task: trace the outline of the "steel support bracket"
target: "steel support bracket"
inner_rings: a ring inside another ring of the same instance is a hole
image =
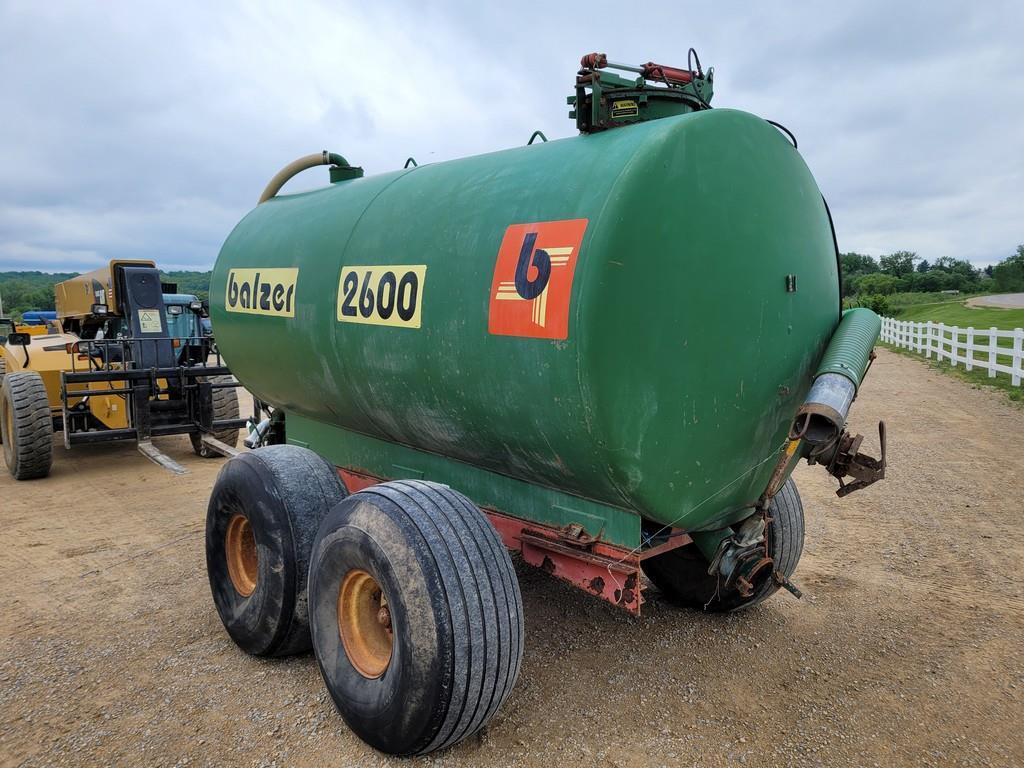
[[[839,447],[827,470],[839,480],[840,486],[835,493],[841,498],[885,478],[886,464],[886,433],[884,421],[880,421],[878,426],[881,457],[876,459],[859,451],[864,436],[858,434],[851,438],[848,434],[841,438]],[[842,479],[847,476],[852,477],[854,481],[847,483]]]

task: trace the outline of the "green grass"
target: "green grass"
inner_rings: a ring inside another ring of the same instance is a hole
[[[971,326],[977,329],[986,329],[993,327],[1003,330],[1011,330],[1018,327],[1024,327],[1024,309],[1005,309],[993,307],[968,307],[962,299],[954,301],[926,304],[916,304],[900,308],[895,312],[894,317],[901,320],[930,321],[965,327]]]
[[[890,306],[895,313],[911,306],[941,304],[960,303],[969,298],[982,295],[991,295],[986,293],[963,293],[954,295],[937,292],[908,292],[893,294],[886,296]]]
[[[899,320],[909,320],[922,322],[931,321],[961,328],[972,327],[979,331],[995,327],[1000,330],[1012,330],[1019,327],[1024,327],[1024,309],[1006,309],[991,307],[968,307],[963,300],[931,304],[919,304],[906,307],[892,315]],[[976,333],[974,339],[976,344],[988,344],[988,333]],[[1013,348],[1013,339],[1000,338],[997,343],[1002,348]]]
[[[930,321],[963,328],[972,327],[978,330],[986,330],[993,326],[1004,331],[1024,326],[1024,309],[1004,309],[992,307],[968,307],[962,295],[953,300],[913,303],[894,310],[894,319],[923,322]],[[1009,375],[1001,373],[990,379],[987,371],[977,369],[966,371],[962,362],[955,367],[947,360],[938,361],[926,358],[916,351],[900,349],[885,343],[888,349],[924,362],[934,369],[957,376],[973,385],[981,387],[991,387],[1004,391],[1012,403],[1024,406],[1024,387],[1013,386]],[[988,333],[975,333],[974,344],[983,345],[988,344]],[[999,338],[998,343],[1001,348],[1012,349],[1013,339]],[[984,352],[974,352],[977,357],[988,360]],[[1006,364],[1010,361],[1002,355],[999,362]],[[966,335],[960,334],[961,341],[966,341]]]

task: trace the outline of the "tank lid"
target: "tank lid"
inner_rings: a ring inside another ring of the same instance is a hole
[[[358,167],[345,165],[332,165],[329,169],[330,182],[334,183],[363,177],[364,171],[362,167]]]
[[[604,53],[591,53],[582,57],[581,66],[576,79],[576,94],[567,98],[568,104],[573,107],[568,116],[575,120],[580,133],[591,133],[655,119],[711,108],[710,103],[713,93],[713,67],[705,75],[695,50],[691,48],[688,55],[688,67],[684,69],[657,64],[653,62],[635,66],[610,62]],[[636,73],[638,77],[630,79],[611,73],[608,69]]]

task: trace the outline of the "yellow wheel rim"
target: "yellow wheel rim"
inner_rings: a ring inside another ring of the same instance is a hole
[[[254,534],[248,518],[242,514],[235,514],[229,522],[225,540],[226,560],[230,579],[236,591],[243,597],[247,597],[253,593],[256,587],[258,576],[258,556]]]
[[[379,678],[386,670],[390,662],[393,644],[393,631],[390,612],[387,601],[380,586],[368,572],[356,569],[347,573],[339,589],[337,610],[339,634],[348,659],[359,673],[369,679]]]

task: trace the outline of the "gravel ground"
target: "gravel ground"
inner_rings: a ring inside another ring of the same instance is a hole
[[[1024,308],[1024,293],[1017,293],[1015,294],[1003,294],[971,298],[966,302],[968,306],[978,306],[1008,308]]]
[[[808,516],[807,549],[795,577],[806,598],[777,596],[749,612],[723,617],[675,609],[649,589],[643,617],[635,620],[530,568],[519,566],[528,632],[523,671],[510,701],[481,735],[421,762],[439,766],[727,766],[740,765],[883,766],[1024,765],[1024,595],[1019,577],[1024,545],[1018,534],[1024,497],[1024,413],[998,393],[973,388],[882,349],[852,414],[854,424],[870,435],[879,417],[889,422],[891,468],[888,480],[840,501],[829,478],[818,468],[800,468],[796,475]],[[159,445],[192,471],[177,477],[149,463],[127,445],[58,451],[51,478],[17,485],[5,472],[0,479],[0,514],[5,554],[0,564],[0,765],[292,766],[410,764],[375,753],[353,737],[333,710],[311,656],[269,662],[248,657],[232,646],[214,611],[206,582],[202,533],[206,498],[221,461],[193,458],[186,439],[167,438]]]

